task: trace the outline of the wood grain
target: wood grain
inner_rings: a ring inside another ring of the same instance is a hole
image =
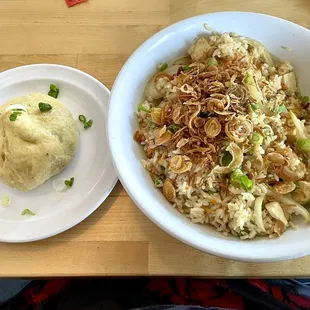
[[[1,0],[0,5],[0,71],[27,64],[38,63],[56,63],[78,68],[89,73],[111,88],[114,80],[125,61],[142,42],[159,30],[172,23],[191,16],[210,12],[236,10],[260,12],[282,17],[310,28],[310,0],[250,0],[246,1],[228,0],[159,0],[155,1],[147,0],[92,0],[68,9],[64,0],[43,1],[37,0]],[[310,277],[309,267],[310,257],[281,263],[259,264],[232,261],[205,254],[181,243],[158,228],[136,207],[119,182],[109,197],[96,212],[80,224],[66,232],[43,241],[26,244],[0,244],[0,277],[90,276],[117,275],[187,275],[219,277]]]
[[[309,28],[310,24],[309,16],[310,12],[310,2],[307,0],[286,0],[282,1],[276,0],[260,0],[240,1],[232,0],[218,1],[198,0],[194,1],[188,0],[183,0],[181,6],[179,0],[170,0],[170,22],[175,22],[195,15],[223,11],[242,11],[262,13],[271,15],[289,20]]]
[[[148,242],[97,241],[75,242],[74,247],[70,247],[66,241],[59,241],[47,240],[40,242],[36,242],[31,245],[31,250],[23,245],[1,245],[1,258],[5,261],[10,261],[10,269],[4,265],[0,266],[0,272],[2,276],[31,277],[54,276],[61,276],[68,275],[72,276],[87,275],[92,276],[121,275],[142,275],[148,272]]]

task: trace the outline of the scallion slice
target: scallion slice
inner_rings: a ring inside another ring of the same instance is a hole
[[[74,183],[74,178],[73,177],[69,180],[65,180],[64,182],[67,187],[72,187]]]
[[[251,107],[254,112],[255,112],[259,109],[259,105],[257,103],[253,103],[252,105],[251,103]]]
[[[21,112],[16,111],[14,112],[9,116],[9,120],[12,121],[16,121],[17,117],[23,113]]]
[[[138,107],[138,110],[139,112],[142,111],[146,113],[151,113],[151,111],[143,106],[141,103]]]
[[[252,189],[254,185],[253,181],[246,176],[240,169],[236,169],[230,176],[230,182],[233,186],[238,187],[242,186],[243,188],[247,190],[251,190]]]
[[[164,63],[160,65],[159,70],[162,71],[166,70],[168,68],[168,64],[166,63]]]
[[[301,138],[297,140],[296,145],[299,150],[305,152],[309,152],[310,150],[310,139],[308,138]]]
[[[29,209],[24,209],[21,213],[21,215],[24,215],[22,216],[27,215],[32,215],[32,216],[36,214]]]
[[[48,95],[56,99],[58,97],[59,93],[59,89],[56,85],[52,84],[50,84],[50,89],[48,93]]]
[[[303,104],[310,102],[310,98],[307,96],[303,96],[305,97],[301,97],[303,98],[301,99]]]
[[[83,123],[84,127],[84,129],[88,129],[88,128],[92,127],[93,123],[93,119],[92,121],[91,119],[87,121],[86,117],[83,115],[79,115],[78,117],[79,121]]]
[[[278,109],[278,113],[282,113],[287,112],[286,106],[283,104],[281,105],[280,105]]]
[[[207,64],[210,66],[217,66],[218,65],[218,61],[213,57],[212,57],[208,59]]]
[[[39,105],[38,105],[41,112],[47,112],[51,110],[52,108],[52,107],[50,104],[46,103],[40,102]]]
[[[228,166],[231,162],[233,158],[230,152],[227,151],[222,158],[222,165],[224,166]]]
[[[174,134],[179,130],[180,130],[180,126],[173,124],[172,124],[168,126],[167,129]]]
[[[263,143],[263,136],[256,132],[254,132],[251,138],[251,142],[255,145],[262,145]]]

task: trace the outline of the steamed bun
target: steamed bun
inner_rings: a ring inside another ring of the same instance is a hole
[[[12,187],[26,192],[36,188],[51,177],[59,173],[70,163],[74,156],[77,148],[79,133],[77,125],[70,112],[61,102],[47,95],[39,93],[35,93],[24,97],[15,98],[4,105],[0,106],[0,179]],[[10,120],[10,116],[14,111],[8,109],[9,106],[16,105],[26,108],[27,112],[20,112],[15,121]],[[51,104],[52,108],[49,112],[41,112],[38,106],[40,102]]]

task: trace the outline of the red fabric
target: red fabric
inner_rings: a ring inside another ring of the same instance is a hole
[[[35,286],[31,287],[28,289],[24,291],[24,295],[25,299],[29,305],[37,305],[48,299],[53,296],[58,294],[70,283],[70,279],[64,279],[59,279],[51,280],[46,283],[43,288],[42,288]]]
[[[80,3],[87,1],[88,0],[65,0],[69,8],[70,7]]]
[[[198,279],[182,278],[153,278],[148,283],[147,289],[145,291],[145,281],[141,284],[137,284],[137,291],[141,290],[142,285],[144,292],[143,303],[150,298],[152,302],[156,301],[161,304],[194,305],[209,307],[231,308],[241,310],[245,310],[245,302],[236,289],[232,290],[231,283],[224,280]],[[21,294],[17,295],[15,301],[19,305],[13,309],[25,310],[32,309],[37,305],[47,301],[52,297],[63,291],[70,282],[70,279],[57,279],[48,281],[35,281],[24,290]],[[247,283],[243,280],[243,290],[247,291],[249,286],[253,285],[278,300],[290,306],[293,310],[310,309],[310,299],[299,295],[298,291],[298,287],[292,288],[286,284],[281,286],[272,285],[262,280],[250,279]],[[251,300],[251,296],[248,296],[249,300],[255,304],[255,300]],[[70,295],[78,292],[70,291]],[[123,292],[122,290],[119,295],[122,296]]]
[[[177,281],[176,285],[177,283],[177,288],[179,293],[183,298],[188,299],[189,299],[189,297],[186,291],[187,286],[186,281],[186,279],[185,278],[181,278]]]
[[[264,280],[254,279],[249,279],[248,282],[265,292],[268,293],[269,293],[269,288],[268,284],[263,281]]]
[[[173,294],[173,290],[169,281],[162,281],[162,279],[160,278],[155,278],[149,283],[148,288],[149,290],[154,292],[155,291],[161,292],[160,293],[160,297],[164,296],[168,296]]]
[[[170,303],[181,305],[199,305],[207,307],[213,307],[232,308],[242,310],[244,309],[244,303],[242,297],[238,296],[228,289],[226,281],[222,280],[208,280],[194,279],[178,278],[171,280],[163,278],[155,278],[149,282],[148,289],[152,292],[157,292],[163,298],[167,298]]]
[[[289,297],[291,301],[293,301],[296,305],[304,307],[306,309],[310,309],[310,303],[309,299],[306,298],[302,296],[298,296],[290,293],[288,293],[288,297]],[[297,309],[297,307],[293,307],[293,309]],[[290,305],[293,306],[295,305]]]
[[[272,294],[274,297],[281,301],[283,300],[283,296],[282,292],[280,288],[276,286],[271,286]]]

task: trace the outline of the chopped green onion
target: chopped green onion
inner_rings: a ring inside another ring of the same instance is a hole
[[[244,82],[245,83],[247,84],[251,82],[252,76],[247,72],[245,77]]]
[[[151,129],[155,129],[157,127],[156,123],[155,123],[152,121],[150,121],[149,126]]]
[[[18,116],[22,114],[21,112],[14,112],[9,116],[9,120],[12,121],[16,121],[17,117]]]
[[[308,138],[301,138],[297,140],[296,144],[297,148],[301,151],[308,152],[310,151],[310,139]]]
[[[253,181],[251,180],[244,174],[242,172],[240,169],[236,169],[230,176],[230,182],[233,186],[238,187],[240,187],[240,184],[244,189],[248,190],[251,190],[253,187]]]
[[[69,180],[65,180],[64,182],[67,187],[72,187],[74,182],[74,178],[73,177]]]
[[[184,65],[183,67],[183,71],[186,71],[184,72],[191,70],[191,67],[188,65]]]
[[[177,125],[173,124],[170,125],[166,128],[174,134],[181,128]]]
[[[24,209],[21,213],[21,215],[24,215],[22,216],[27,215],[35,215],[35,213],[34,213],[29,209]]]
[[[168,68],[168,64],[167,63],[163,63],[160,67],[159,70],[162,71],[166,70]]]
[[[52,108],[52,107],[50,104],[46,103],[40,102],[39,105],[38,105],[41,112],[47,112],[51,110]]]
[[[257,103],[253,103],[252,105],[251,103],[251,107],[254,112],[255,112],[259,109],[259,105]]]
[[[10,205],[11,203],[11,198],[8,196],[4,196],[1,201],[1,205],[4,207],[6,207]]]
[[[256,145],[262,145],[263,141],[263,136],[256,132],[254,132],[251,138],[251,142]]]
[[[310,100],[310,98],[307,96],[303,96],[305,97],[301,97],[303,98],[301,99],[303,104],[308,103]]]
[[[83,123],[85,123],[87,121],[85,116],[83,115],[79,115],[78,119]]]
[[[56,99],[57,98],[59,93],[59,89],[56,85],[52,84],[50,84],[50,92],[49,90],[48,95]]]
[[[162,183],[162,177],[159,176],[155,178],[154,181],[154,186],[157,187],[161,187]]]
[[[16,109],[12,109],[13,112],[25,112],[24,109],[18,109],[20,108]]]
[[[218,61],[213,57],[209,58],[207,62],[208,66],[217,66],[218,65]]]
[[[238,186],[239,184],[239,179],[241,175],[243,175],[242,171],[239,169],[235,169],[237,170],[234,170],[230,176],[230,183],[234,186]]]
[[[229,141],[225,140],[222,141],[222,146],[225,147],[226,147],[231,143]]]
[[[199,116],[197,117],[206,118],[209,116],[209,112],[201,112],[197,115]]]
[[[59,92],[59,88],[55,85],[54,84],[50,84],[50,90],[57,92]]]
[[[240,176],[240,182],[244,189],[249,190],[251,190],[252,189],[254,184],[252,183],[254,182],[245,175],[241,175],[243,176]]]
[[[250,231],[246,225],[245,227],[244,225],[243,230],[240,231],[239,236],[240,237],[244,236],[250,233]]]
[[[93,123],[93,122],[94,121],[90,120],[84,123],[84,129],[88,129],[88,128],[92,127]]]
[[[222,165],[224,166],[228,166],[231,162],[233,158],[230,152],[227,151],[222,158]]]
[[[138,107],[138,110],[139,112],[142,111],[146,113],[151,113],[151,111],[143,106],[141,103]]]
[[[304,104],[310,102],[310,100],[309,96],[303,96],[298,92],[294,93],[296,94],[297,99],[302,100],[300,101]]]
[[[295,183],[295,189],[301,188],[300,187],[299,183],[295,182],[294,185]]]
[[[84,127],[84,129],[88,129],[89,128],[93,125],[93,121],[91,119],[87,121],[85,116],[83,115],[79,115],[78,120],[79,118],[79,121],[83,123]]]
[[[304,110],[301,117],[299,118],[302,120],[307,119],[308,118],[308,114],[307,110]]]
[[[48,93],[49,96],[55,98],[55,100],[58,96],[57,92],[50,90]]]
[[[283,104],[279,106],[278,109],[278,113],[282,113],[287,112],[286,106]]]

